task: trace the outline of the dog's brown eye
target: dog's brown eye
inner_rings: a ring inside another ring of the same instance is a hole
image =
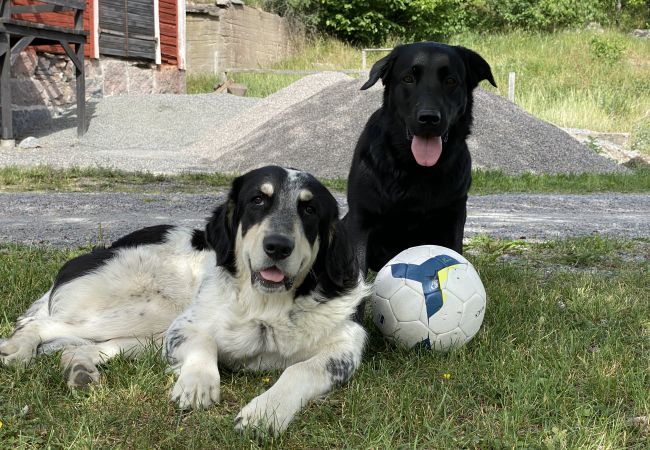
[[[252,203],[259,206],[260,204],[261,206],[264,202],[264,200],[262,196],[256,196],[252,199]]]
[[[314,214],[315,213],[315,209],[313,206],[307,205],[304,209],[305,214],[310,215]]]
[[[452,77],[449,77],[445,79],[445,85],[448,87],[455,87],[458,83],[456,79]]]
[[[405,75],[402,80],[406,83],[412,83],[416,80],[415,79],[413,75]]]

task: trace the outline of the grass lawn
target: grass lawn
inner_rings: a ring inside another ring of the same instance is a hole
[[[171,192],[202,193],[211,190],[228,188],[235,175],[215,173],[207,174],[191,173],[179,175],[156,175],[144,172],[128,172],[111,169],[93,168],[54,169],[48,166],[21,168],[11,167],[0,167],[0,192],[45,191],[76,192],[87,192],[110,191],[150,193]],[[650,168],[638,168],[627,174],[538,175],[527,174],[515,176],[510,176],[497,171],[474,171],[471,195],[523,192],[536,193],[589,193],[606,192],[637,193],[650,192]],[[336,191],[345,191],[347,183],[346,179],[322,179],[323,183],[329,188]]]
[[[240,408],[254,396],[269,387],[280,373],[222,373],[222,403],[206,411],[179,413],[167,399],[172,380],[155,349],[134,364],[118,357],[104,367],[101,384],[84,391],[68,392],[54,356],[41,358],[29,369],[0,368],[0,448],[258,448],[551,448],[647,449],[650,430],[647,420],[650,413],[650,269],[648,240],[623,241],[592,237],[537,244],[476,238],[465,249],[480,272],[488,293],[488,307],[482,330],[466,347],[447,354],[397,350],[372,329],[369,346],[362,366],[350,383],[321,401],[310,404],[281,438],[261,442],[233,432],[233,419]],[[60,263],[78,252],[6,245],[0,247],[0,335],[7,335],[16,316],[47,289]]]
[[[622,32],[608,31],[601,33],[585,31],[566,31],[549,34],[515,32],[503,34],[453,36],[451,43],[466,46],[479,52],[491,64],[498,86],[497,90],[483,82],[482,87],[506,96],[508,87],[508,72],[516,72],[516,103],[534,115],[562,127],[583,128],[599,131],[627,132],[632,134],[631,148],[650,155],[650,44],[648,40],[634,38]],[[321,38],[306,46],[294,57],[276,64],[271,68],[323,70],[360,68],[360,50],[332,39]],[[261,74],[238,74],[232,78],[249,86],[248,95],[262,98],[294,82],[297,76]],[[212,92],[217,77],[211,75],[189,74],[188,79],[188,92]],[[368,57],[369,65],[384,54],[372,53]],[[391,47],[397,42],[389,42],[384,46]]]

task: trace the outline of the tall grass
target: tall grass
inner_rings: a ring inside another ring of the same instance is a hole
[[[633,145],[650,153],[650,64],[650,42],[613,31],[599,33],[584,31],[565,31],[560,33],[546,34],[517,32],[505,34],[481,35],[467,35],[455,37],[451,43],[467,46],[479,52],[491,64],[498,86],[497,93],[506,96],[508,86],[508,72],[516,72],[516,103],[534,115],[562,127],[583,128],[600,131],[616,131],[633,133]]]

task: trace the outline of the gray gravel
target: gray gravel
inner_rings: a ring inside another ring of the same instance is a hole
[[[367,119],[381,104],[382,89],[379,85],[367,91],[359,91],[363,79],[353,79],[338,73],[323,73],[306,77],[264,100],[237,97],[226,94],[125,96],[108,98],[89,104],[90,124],[86,137],[79,141],[75,137],[76,120],[73,115],[42,124],[38,135],[42,148],[0,150],[0,165],[96,166],[161,173],[231,171],[241,172],[270,163],[300,168],[325,177],[346,177],[356,141]],[[535,118],[505,99],[478,89],[476,93],[475,125],[470,144],[475,166],[503,170],[508,173],[604,172],[626,170],[582,145],[559,128]]]
[[[245,135],[214,162],[221,170],[244,172],[253,168],[272,163],[300,168],[324,177],[346,177],[356,142],[368,118],[381,105],[383,89],[378,85],[367,91],[358,90],[365,80],[347,79],[336,83],[279,114],[264,127]],[[475,92],[475,123],[469,145],[475,168],[498,169],[511,174],[526,172],[541,173],[593,173],[627,170],[583,145],[559,128],[536,118],[502,97],[477,88]]]
[[[351,79],[347,75],[335,72],[325,72],[304,77],[285,88],[261,100],[253,106],[242,110],[233,120],[218,128],[209,128],[204,130],[204,134],[199,141],[187,151],[199,158],[203,157],[211,159],[222,170],[226,169],[225,165],[221,165],[214,160],[224,155],[226,160],[234,156],[239,152],[237,143],[249,135],[263,132],[268,129],[275,129],[285,112],[293,110],[303,103],[312,103],[312,97],[321,92],[335,89],[339,82]],[[246,153],[249,157],[251,152],[259,159],[269,160],[267,155],[256,154],[258,149],[251,148]],[[310,122],[309,117],[301,117],[299,128],[304,129],[308,128]],[[269,143],[271,147],[279,149],[279,145],[287,139],[286,135],[282,141],[277,141],[277,145]],[[288,165],[281,163],[281,158],[276,161],[268,164]],[[286,154],[281,149],[280,154]]]
[[[260,99],[239,97],[228,94],[174,95],[161,94],[157,95],[108,97],[98,102],[90,102],[87,106],[90,119],[88,129],[82,141],[76,138],[76,115],[66,116],[48,122],[34,135],[38,137],[42,148],[34,149],[0,149],[0,165],[30,165],[45,164],[57,167],[82,166],[95,166],[160,173],[172,173],[197,171],[215,171],[208,165],[202,164],[200,155],[190,155],[184,150],[202,138],[206,131],[223,126],[244,110],[258,103]],[[213,140],[211,146],[216,147]]]
[[[223,197],[223,193],[216,192],[210,195],[184,194],[71,193],[0,193],[0,242],[53,245],[59,247],[77,246],[98,243],[101,236],[106,243],[141,227],[165,223],[202,228],[205,218]],[[470,197],[468,207],[469,215],[466,227],[466,237],[483,234],[506,239],[546,240],[571,236],[590,235],[596,233],[620,237],[650,237],[650,196],[642,194],[546,195],[532,194],[505,194]],[[336,194],[345,213],[345,200],[343,194]]]

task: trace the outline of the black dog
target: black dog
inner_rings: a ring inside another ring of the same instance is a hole
[[[422,42],[397,47],[373,66],[368,80],[361,89],[368,89],[381,78],[385,87],[383,106],[371,116],[357,143],[348,180],[348,197],[349,211],[345,221],[357,248],[362,268],[377,271],[396,254],[409,247],[426,244],[442,245],[461,253],[466,211],[467,194],[471,183],[471,160],[466,141],[472,121],[472,91],[482,79],[496,86],[490,67],[480,55],[463,47],[429,42]]]

